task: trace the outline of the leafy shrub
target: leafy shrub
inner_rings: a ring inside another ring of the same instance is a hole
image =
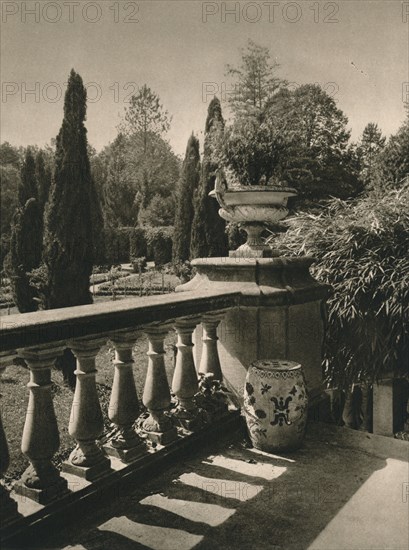
[[[172,261],[172,245],[173,227],[164,227],[146,227],[145,231],[147,246],[147,258],[154,261],[156,267],[161,266]]]
[[[175,273],[177,277],[179,277],[182,284],[187,282],[192,279],[193,275],[193,269],[190,262],[188,261],[184,261],[186,262],[181,263],[183,262],[178,263],[173,266],[174,272]]]
[[[130,248],[130,257],[132,263],[132,258],[145,257],[147,256],[147,245],[145,231],[144,227],[136,227],[131,230],[129,234]]]
[[[5,278],[0,288],[0,305],[3,306],[14,305],[14,303],[12,293],[12,289],[10,284],[4,284]]]
[[[318,260],[313,272],[316,278],[333,286],[334,292],[328,302],[328,326],[324,357],[327,377],[333,386],[344,387],[359,381],[373,382],[383,374],[393,371],[407,377],[409,370],[409,213],[409,184],[398,190],[388,191],[383,194],[373,193],[362,199],[351,202],[332,200],[319,214],[301,213],[288,221],[289,231],[277,239],[293,254],[300,255],[307,254],[315,256]]]
[[[143,257],[137,257],[135,258],[131,257],[131,262],[134,273],[141,273],[146,269],[147,265],[146,256],[141,256]]]
[[[175,200],[173,195],[163,196],[155,194],[149,204],[146,208],[141,208],[138,217],[138,223],[142,225],[159,226],[166,226],[174,223],[175,217]]]

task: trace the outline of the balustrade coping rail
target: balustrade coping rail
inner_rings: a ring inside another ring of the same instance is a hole
[[[114,332],[146,326],[153,323],[160,323],[183,317],[202,314],[239,306],[240,292],[212,291],[200,291],[125,299],[115,302],[107,302],[20,314],[16,314],[1,318],[0,343],[0,351],[3,356],[22,348],[40,346],[52,343],[79,338],[107,335],[109,338]]]

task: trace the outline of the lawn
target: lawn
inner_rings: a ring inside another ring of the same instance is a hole
[[[21,441],[28,401],[28,392],[26,385],[29,380],[29,371],[20,366],[14,365],[7,368],[1,376],[1,408],[4,427],[9,445],[10,457],[10,465],[4,481],[9,484],[19,478],[29,463],[20,450]],[[67,458],[75,443],[68,433],[68,427],[73,394],[71,390],[63,385],[62,376],[58,369],[53,369],[52,376],[53,384],[52,389],[55,409],[60,435],[60,447],[54,459],[56,465],[59,466],[63,460]],[[105,424],[105,430],[108,431],[110,425],[107,413],[114,372],[114,368],[111,361],[114,354],[112,346],[109,341],[101,350],[97,357],[97,387],[103,412]],[[148,361],[146,354],[148,346],[146,335],[140,334],[135,344],[133,353],[135,362],[133,370],[139,397],[142,396]],[[173,368],[173,345],[176,340],[176,334],[170,331],[165,342],[165,362],[169,383],[171,383]]]

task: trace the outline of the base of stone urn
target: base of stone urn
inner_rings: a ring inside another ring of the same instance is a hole
[[[262,245],[259,247],[251,247],[246,243],[242,245],[237,249],[233,251],[229,251],[229,258],[270,258],[279,256],[279,252],[273,250],[267,245]]]
[[[322,347],[325,323],[325,301],[330,293],[330,287],[314,280],[309,271],[314,259],[310,257],[283,257],[271,258],[222,257],[218,258],[204,258],[193,260],[192,265],[196,271],[195,278],[175,288],[177,292],[205,293],[236,292],[239,307],[230,307],[225,313],[218,329],[219,335],[218,347],[224,380],[238,403],[242,404],[245,379],[250,364],[253,360],[273,357],[286,358],[302,363],[304,371],[311,404],[323,395],[324,388],[322,366]],[[202,328],[198,326],[195,332],[195,346],[194,350],[196,361],[200,362],[202,349]]]

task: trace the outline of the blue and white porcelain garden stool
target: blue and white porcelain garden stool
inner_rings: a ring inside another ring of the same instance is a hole
[[[244,394],[244,412],[250,437],[254,447],[266,452],[291,451],[300,447],[304,439],[307,420],[307,412],[308,402],[302,366],[296,362],[284,360],[257,360],[251,364],[247,373]]]

